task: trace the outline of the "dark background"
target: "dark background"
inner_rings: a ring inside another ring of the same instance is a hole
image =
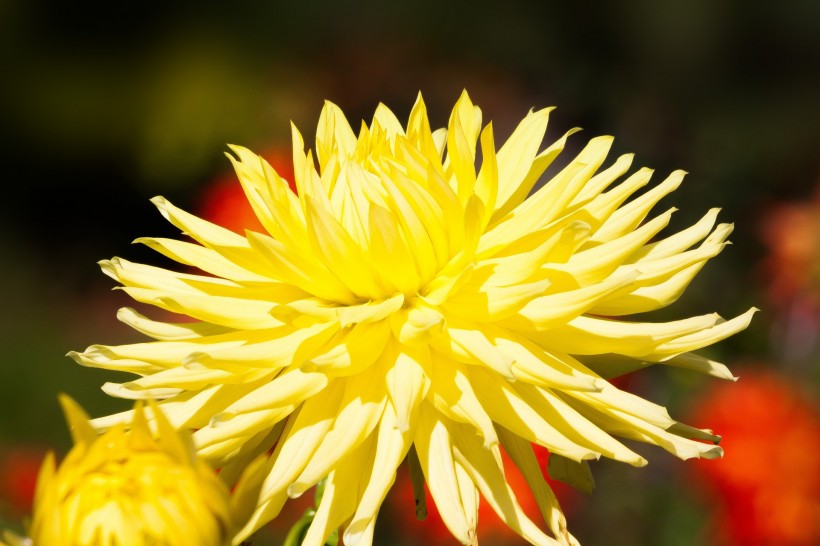
[[[289,145],[290,119],[299,126],[309,144],[324,98],[341,105],[354,127],[382,101],[404,119],[419,91],[424,94],[434,127],[445,126],[450,107],[464,88],[494,123],[499,143],[529,108],[556,105],[547,136],[555,139],[572,126],[584,127],[566,154],[600,133],[617,136],[613,154],[636,152],[635,166],[654,166],[656,182],[678,167],[690,172],[683,186],[664,202],[679,207],[673,226],[688,225],[712,206],[722,207],[721,221],[735,221],[734,245],[708,266],[681,302],[658,318],[713,311],[732,317],[753,305],[764,308],[749,329],[712,351],[733,368],[770,368],[816,398],[818,378],[816,331],[806,350],[795,354],[777,334],[778,310],[766,305],[766,279],[758,267],[767,257],[763,219],[778,202],[809,202],[820,179],[820,3],[810,0],[777,3],[697,0],[682,2],[511,2],[503,7],[491,1],[394,3],[326,1],[218,3],[97,3],[0,0],[0,120],[2,191],[0,226],[2,313],[0,320],[0,449],[27,444],[66,450],[68,439],[55,396],[60,391],[73,395],[95,416],[127,406],[108,399],[98,388],[114,374],[81,368],[62,355],[92,343],[115,343],[138,338],[113,318],[118,307],[130,304],[94,263],[117,254],[134,261],[154,260],[148,251],[128,243],[138,236],[174,234],[147,199],[158,194],[194,210],[207,183],[227,172],[226,142],[261,150]],[[569,524],[584,544],[694,544],[707,524],[708,505],[681,485],[683,463],[650,449],[651,467],[638,470],[602,462],[595,466],[599,489],[581,501]],[[708,380],[652,369],[634,382],[633,389],[681,414]]]

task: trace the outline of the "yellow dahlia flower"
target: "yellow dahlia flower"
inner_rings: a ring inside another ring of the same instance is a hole
[[[63,396],[61,400],[75,444],[60,466],[56,467],[53,454],[49,454],[42,466],[38,480],[30,535],[33,546],[59,545],[64,546],[221,546],[231,544],[232,537],[253,509],[255,497],[248,488],[252,481],[244,480],[233,497],[211,467],[196,456],[189,435],[176,432],[158,410],[151,413],[159,436],[153,437],[140,402],[135,408],[129,431],[119,424],[98,437],[82,409],[70,398]]]
[[[622,316],[654,310],[674,302],[703,265],[723,249],[732,226],[716,223],[717,209],[682,232],[658,239],[674,209],[647,220],[651,208],[681,183],[684,172],[675,172],[654,188],[630,199],[651,177],[645,168],[615,183],[630,167],[632,155],[622,156],[600,172],[613,138],[595,137],[542,187],[532,191],[573,130],[541,151],[550,109],[530,112],[498,151],[491,123],[482,128],[482,114],[464,93],[455,106],[447,129],[432,131],[420,96],[405,128],[388,108],[379,104],[371,126],[363,124],[357,137],[338,107],[326,102],[317,129],[316,154],[305,152],[302,136],[292,129],[296,194],[265,160],[243,148],[232,147],[237,175],[266,233],[247,231],[244,237],[182,211],[161,197],[153,199],[162,214],[194,242],[152,237],[138,240],[168,257],[206,273],[176,272],[115,258],[100,265],[133,299],[197,319],[192,323],[159,323],[125,307],[118,318],[157,341],[117,346],[94,345],[73,357],[81,364],[139,374],[135,381],[103,386],[108,394],[129,398],[156,398],[174,426],[199,429],[193,435],[197,450],[230,480],[253,456],[270,451],[257,510],[239,537],[247,536],[279,513],[288,497],[297,497],[326,477],[325,491],[304,543],[319,546],[334,529],[343,525],[345,545],[371,544],[377,513],[401,463],[412,447],[445,524],[462,544],[475,544],[479,494],[507,524],[532,544],[574,543],[534,457],[530,442],[547,447],[564,469],[602,455],[640,467],[647,461],[614,438],[618,436],[658,445],[682,458],[721,456],[721,448],[691,439],[716,440],[711,433],[679,424],[661,407],[614,387],[605,379],[658,362],[731,378],[724,365],[690,353],[746,328],[753,310],[726,322],[714,313],[662,323],[623,320]],[[521,469],[537,499],[551,537],[525,516],[505,478],[499,449],[503,448]],[[127,412],[95,421],[105,427],[132,419]]]

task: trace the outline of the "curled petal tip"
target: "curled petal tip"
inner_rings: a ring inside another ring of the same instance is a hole
[[[310,487],[305,484],[299,482],[295,482],[287,487],[287,493],[288,497],[292,499],[298,498]]]
[[[237,416],[237,412],[227,411],[223,411],[213,416],[209,423],[210,427],[217,428],[227,423]]]

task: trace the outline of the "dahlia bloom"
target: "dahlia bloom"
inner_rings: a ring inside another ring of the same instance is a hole
[[[691,353],[746,328],[754,309],[726,322],[715,313],[662,323],[623,320],[623,316],[657,309],[673,303],[704,264],[723,249],[732,225],[716,224],[716,208],[687,230],[655,240],[675,209],[646,220],[652,207],[681,183],[684,172],[675,172],[653,189],[627,200],[648,182],[652,171],[644,168],[615,184],[630,167],[632,155],[622,156],[600,172],[613,138],[595,137],[542,187],[532,191],[573,130],[540,151],[551,109],[530,112],[497,151],[491,122],[482,128],[482,114],[465,93],[454,106],[447,129],[432,130],[420,96],[405,128],[384,104],[356,135],[337,106],[326,102],[318,123],[315,157],[293,128],[293,162],[296,193],[264,159],[236,145],[232,161],[246,195],[265,230],[240,235],[184,212],[159,196],[153,201],[163,215],[194,241],[150,237],[137,240],[173,260],[202,271],[182,273],[114,258],[100,265],[133,299],[197,320],[164,324],[124,307],[117,317],[155,341],[115,346],[95,345],[72,355],[80,364],[138,374],[134,381],[102,387],[112,396],[156,399],[173,426],[197,429],[193,436],[198,453],[220,469],[228,483],[257,455],[269,452],[257,508],[237,542],[276,516],[288,498],[297,497],[326,477],[324,494],[304,544],[319,545],[341,525],[346,545],[371,544],[378,510],[405,455],[416,457],[447,529],[463,544],[475,544],[479,494],[513,530],[533,544],[574,544],[554,496],[545,482],[530,443],[541,445],[582,473],[585,461],[605,456],[639,467],[647,461],[617,440],[617,436],[658,445],[682,458],[721,456],[715,435],[677,423],[662,407],[615,388],[606,379],[659,362],[731,379],[726,366]],[[537,499],[546,531],[525,515],[505,478],[499,445],[512,457]],[[95,420],[96,426],[112,427],[133,417],[127,412]]]
[[[153,437],[140,402],[135,408],[128,432],[121,424],[98,436],[82,409],[65,395],[61,400],[75,444],[63,462],[57,467],[52,453],[47,456],[38,478],[30,540],[35,545],[96,546],[140,545],[163,546],[220,546],[230,544],[238,522],[247,517],[254,508],[253,480],[244,480],[232,498],[227,487],[205,462],[196,457],[189,436],[175,431],[159,411],[151,412],[159,434]],[[21,545],[29,542],[17,539]]]

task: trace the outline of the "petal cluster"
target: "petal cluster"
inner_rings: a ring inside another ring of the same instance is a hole
[[[122,426],[114,427],[98,437],[81,408],[68,397],[62,397],[62,403],[76,444],[58,468],[51,453],[40,470],[30,535],[33,545],[59,544],[69,546],[113,546],[127,544],[161,546],[223,546],[231,543],[240,502],[248,503],[241,492],[232,501],[227,487],[205,462],[196,457],[190,439],[173,429],[158,410],[152,413],[159,431],[156,438],[149,428],[142,406],[138,405],[128,431]]]
[[[685,173],[678,171],[645,192],[652,171],[643,168],[627,176],[633,157],[625,154],[603,168],[613,138],[596,137],[543,184],[539,183],[573,131],[542,149],[550,109],[530,112],[498,150],[492,124],[482,125],[482,113],[464,93],[455,106],[446,129],[432,130],[420,96],[405,126],[382,104],[356,134],[338,107],[326,102],[317,129],[315,153],[305,151],[302,136],[293,128],[294,191],[264,159],[239,146],[230,157],[246,195],[264,229],[240,235],[185,212],[162,198],[153,199],[162,214],[192,240],[145,238],[137,240],[190,269],[179,272],[113,258],[101,266],[134,300],[193,318],[195,322],[163,323],[124,307],[118,318],[154,341],[118,346],[95,345],[72,355],[80,364],[138,374],[132,382],[104,385],[108,394],[128,398],[155,398],[174,426],[197,429],[193,436],[198,453],[216,465],[229,483],[259,453],[269,453],[257,509],[239,539],[276,516],[285,502],[326,479],[325,491],[304,544],[320,545],[335,528],[345,526],[345,544],[370,544],[380,505],[407,453],[417,459],[445,524],[460,543],[475,544],[479,495],[518,533],[533,544],[573,544],[556,500],[543,478],[530,444],[539,444],[570,465],[605,456],[640,467],[647,462],[616,437],[656,444],[682,458],[721,456],[713,434],[677,423],[662,407],[616,388],[606,379],[659,362],[732,379],[724,365],[691,353],[746,328],[753,310],[728,321],[713,313],[669,322],[628,321],[624,317],[673,304],[702,266],[724,248],[732,225],[716,223],[717,209],[680,233],[659,236],[675,209],[648,216],[658,201],[678,187]],[[546,530],[526,517],[506,480],[501,457],[502,448],[520,469],[539,503]],[[126,413],[98,419],[96,425],[108,427],[132,418]]]

